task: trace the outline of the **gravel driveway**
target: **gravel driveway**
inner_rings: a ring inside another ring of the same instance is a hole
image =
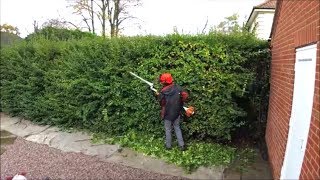
[[[160,174],[116,164],[101,161],[96,157],[86,155],[79,153],[68,153],[49,147],[46,145],[30,142],[18,137],[13,145],[8,145],[5,152],[1,156],[1,179],[5,179],[5,177],[12,176],[20,172],[27,172],[27,179],[101,179],[181,179],[183,178]]]

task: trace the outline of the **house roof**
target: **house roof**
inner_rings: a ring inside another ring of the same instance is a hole
[[[273,11],[271,10],[275,11],[276,7],[277,0],[266,0],[266,1],[256,6],[254,6],[250,14],[246,24],[251,26],[252,23],[254,19],[257,15],[257,12],[260,11]]]
[[[266,1],[256,6],[254,6],[254,9],[275,9],[276,7],[276,0],[266,0]]]

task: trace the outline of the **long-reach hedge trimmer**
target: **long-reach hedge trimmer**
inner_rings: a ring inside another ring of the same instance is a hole
[[[149,85],[151,90],[158,94],[158,91],[154,88],[154,84],[142,78],[136,74],[132,72],[128,72],[132,75],[139,79],[145,83]],[[193,115],[195,111],[194,112],[194,107],[190,106],[191,107],[187,107],[183,106],[184,111],[185,110],[187,118],[188,117],[189,117]]]

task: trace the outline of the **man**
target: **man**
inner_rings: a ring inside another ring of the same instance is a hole
[[[172,148],[172,139],[171,135],[172,127],[173,125],[178,142],[179,147],[182,151],[186,150],[186,147],[184,143],[180,126],[180,118],[181,112],[183,109],[183,104],[186,100],[188,96],[187,92],[183,91],[181,87],[174,83],[172,76],[168,73],[164,73],[160,75],[159,80],[163,87],[160,93],[156,93],[157,96],[161,106],[161,117],[164,121],[166,139],[166,143],[165,145],[168,150]]]

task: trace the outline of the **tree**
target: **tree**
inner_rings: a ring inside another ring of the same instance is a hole
[[[93,9],[93,0],[92,0],[74,0],[70,1],[71,5],[67,7],[72,7],[74,10],[73,14],[80,15],[82,19],[82,21],[86,24],[86,28],[91,32],[94,34],[95,34],[95,22],[94,24],[95,13]],[[90,23],[91,20],[91,25]],[[88,2],[90,1],[90,3]]]
[[[7,24],[2,24],[4,25],[0,25],[1,32],[4,32],[17,35],[19,36],[20,34],[19,29],[17,27]]]
[[[120,34],[118,33],[124,28],[120,26],[124,23],[123,22],[129,19],[134,18],[134,16],[130,15],[129,10],[130,8],[135,7],[141,5],[141,0],[90,0],[91,3],[89,3],[89,0],[73,0],[73,5],[70,6],[75,10],[75,14],[81,15],[82,19],[86,24],[91,33],[91,28],[94,34],[95,30],[95,24],[94,20],[96,16],[99,19],[101,27],[102,33],[103,38],[106,36],[107,24],[109,24],[110,36],[112,37],[116,37]],[[91,25],[89,24],[89,20],[91,20]]]
[[[110,33],[111,37],[117,37],[119,33],[119,32],[122,28],[120,26],[123,22],[129,19],[134,18],[134,16],[131,16],[128,10],[131,6],[132,7],[140,5],[140,0],[105,0],[107,1],[107,5],[108,11],[107,10],[108,15],[108,19],[110,27]]]
[[[39,26],[38,21],[34,20],[33,23],[34,32],[38,32],[39,30]]]
[[[57,40],[61,40],[63,41],[73,39],[91,38],[95,38],[93,37],[97,36],[89,32],[85,32],[81,31],[78,29],[74,30],[72,29],[55,27],[49,26],[45,26],[47,27],[43,27],[36,32],[33,33],[28,35],[28,36],[24,39],[28,41],[32,39],[43,38],[56,41]]]
[[[2,24],[4,25],[0,25],[1,32],[0,33],[0,48],[2,48],[4,46],[10,45],[16,42],[18,42],[22,40],[23,39],[19,36],[20,34],[19,29],[17,27],[7,24]]]
[[[93,34],[95,34],[94,18],[93,4],[93,0],[90,0],[91,2],[90,6],[91,4],[90,11],[91,9],[91,13],[90,16],[91,14],[91,18],[92,30]]]
[[[225,17],[225,20],[221,22],[216,26],[213,29],[214,32],[218,32],[226,34],[237,32],[242,32],[240,31],[244,30],[243,25],[242,27],[239,23],[239,16],[238,14],[234,14],[228,17]]]
[[[74,28],[79,29],[79,27],[73,23],[69,21],[63,20],[65,19],[53,18],[55,19],[50,19],[45,22],[42,24],[42,28],[49,27],[60,28],[65,29],[69,29],[70,27],[69,25],[73,26]]]
[[[107,6],[106,4],[107,0],[101,0],[101,6],[100,4],[96,4],[99,6],[100,10],[97,14],[99,19],[101,23],[102,31],[102,36],[105,37],[106,23],[106,12]]]

